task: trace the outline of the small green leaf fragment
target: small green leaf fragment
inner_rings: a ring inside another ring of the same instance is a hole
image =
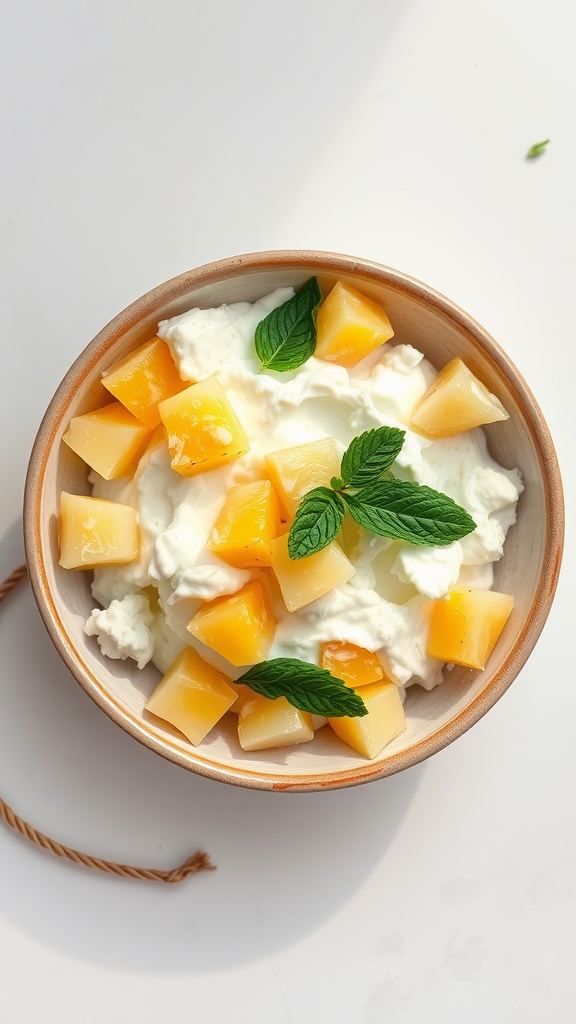
[[[533,159],[538,157],[542,155],[545,151],[551,140],[547,139],[543,141],[535,144],[531,146],[526,155],[527,159]]]
[[[331,487],[335,490],[340,490],[343,486],[343,481],[338,477],[332,477],[330,483]]]
[[[334,491],[326,487],[318,487],[307,493],[301,501],[290,529],[288,540],[288,552],[291,559],[296,560],[310,556],[328,546],[338,533],[341,527],[345,512],[345,508],[341,497]]]
[[[254,666],[237,679],[237,683],[244,683],[256,692],[272,700],[284,696],[293,706],[302,711],[327,717],[362,717],[368,714],[368,709],[360,696],[340,680],[334,677],[325,669],[313,664],[290,658],[278,658],[263,662]]]

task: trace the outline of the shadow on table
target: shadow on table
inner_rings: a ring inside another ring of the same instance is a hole
[[[3,711],[0,722],[1,795],[20,815],[57,840],[100,857],[146,866],[172,867],[200,847],[208,851],[219,869],[174,886],[114,878],[61,861],[4,828],[0,834],[3,868],[0,878],[0,914],[17,929],[70,957],[136,973],[181,974],[216,971],[269,956],[323,926],[365,885],[396,835],[420,780],[423,767],[355,789],[305,794],[255,792],[221,784],[189,774],[141,746],[109,720],[84,693],[64,667],[43,628],[27,584],[3,606],[0,623]],[[22,561],[17,539],[19,523],[0,542],[0,566]],[[386,896],[380,880],[376,901],[383,904]]]

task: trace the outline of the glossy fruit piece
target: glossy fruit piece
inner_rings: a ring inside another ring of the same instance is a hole
[[[154,338],[123,358],[102,375],[102,383],[114,397],[124,405],[138,420],[151,429],[160,424],[159,403],[186,388],[188,384],[181,379],[167,344],[159,338]]]
[[[89,569],[104,565],[120,565],[134,561],[139,556],[139,534],[136,509],[112,501],[62,492],[60,499],[59,524],[60,565],[67,569]]]
[[[166,433],[162,423],[149,434],[149,439],[136,470],[134,474],[134,478],[137,483],[141,474],[145,470],[148,463],[148,459],[152,454],[154,450],[160,447],[166,449]]]
[[[330,718],[329,723],[336,735],[359,753],[370,759],[375,758],[389,743],[406,729],[406,720],[398,689],[394,683],[386,681],[373,683],[361,688],[358,692],[368,709],[368,714],[360,718]]]
[[[226,676],[208,664],[191,648],[185,648],[164,676],[145,706],[146,710],[169,723],[181,732],[195,745],[199,744],[235,702],[237,696]]]
[[[271,564],[270,542],[278,535],[281,523],[279,501],[270,481],[262,480],[236,486],[229,490],[223,506],[214,526],[208,546],[209,550],[231,565],[238,568],[267,566]]]
[[[270,453],[265,458],[266,468],[275,490],[280,499],[286,519],[291,522],[304,495],[313,488],[319,486],[329,486],[331,478],[340,474],[340,458],[336,441],[331,436],[316,441]]]
[[[221,386],[215,378],[208,378],[189,387],[178,394],[160,403],[159,408],[160,415],[166,429],[172,468],[181,475],[188,476],[218,468],[238,458],[249,450],[249,442]]]
[[[380,680],[384,678],[384,670],[376,654],[351,643],[334,641],[322,644],[321,649],[320,664],[334,676],[340,679],[348,686],[352,688],[361,687]]]
[[[455,588],[449,592],[446,598],[435,602],[431,615],[428,654],[441,660],[479,669],[484,668],[512,610],[514,602],[512,596],[494,591]]]
[[[230,683],[238,697],[230,710],[235,714],[239,714],[242,707],[247,700],[254,698],[255,694],[255,691],[245,684],[234,681]]]
[[[337,544],[333,542],[322,550],[308,557],[297,560],[290,559],[288,552],[288,535],[284,534],[271,542],[272,560],[272,567],[280,587],[288,611],[294,612],[327,593],[335,587],[345,582],[355,575],[356,570]]]
[[[446,365],[424,395],[417,404],[413,412],[410,427],[429,437],[435,438],[452,436],[481,425],[508,419],[508,414],[499,400],[478,380],[461,359],[455,358]]]
[[[188,629],[196,638],[236,666],[252,665],[266,660],[273,639],[276,626],[270,603],[259,582],[251,581],[236,593],[204,604],[188,625]]]
[[[349,285],[339,280],[317,311],[317,340],[315,357],[347,367],[353,366],[375,349],[393,337],[394,332],[387,315],[382,307],[376,302],[361,294]]]
[[[273,700],[260,695],[255,695],[244,703],[239,711],[238,728],[238,736],[241,747],[246,751],[253,751],[281,747],[308,742],[314,738],[314,731],[310,714],[294,708],[283,696]]]
[[[93,469],[107,481],[127,475],[133,475],[150,437],[150,430],[138,420],[120,403],[115,401],[100,409],[72,418],[63,441]]]

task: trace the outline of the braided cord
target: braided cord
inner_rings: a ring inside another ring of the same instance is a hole
[[[126,878],[171,884],[178,883],[193,875],[205,870],[216,870],[207,853],[199,851],[191,856],[176,868],[169,870],[136,867],[121,863],[100,859],[59,843],[42,833],[16,814],[8,804],[0,796],[0,818],[11,828],[27,840],[54,854],[71,862],[109,874]],[[27,575],[27,567],[23,565],[14,570],[4,582],[0,583],[0,604]]]

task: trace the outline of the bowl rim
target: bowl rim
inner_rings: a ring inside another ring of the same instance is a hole
[[[557,585],[563,551],[565,515],[561,475],[552,439],[537,401],[515,365],[488,332],[456,303],[416,278],[371,260],[332,252],[293,249],[256,252],[216,260],[175,276],[143,294],[112,319],[81,352],[61,381],[41,421],[30,456],[24,491],[24,544],[33,593],[46,629],[65,664],[90,697],[123,729],[148,748],[191,771],[219,781],[248,788],[281,792],[316,791],[348,787],[389,776],[423,761],[465,733],[491,709],[515,679],[531,653],[548,617]],[[458,327],[476,346],[481,348],[498,373],[504,377],[524,409],[526,425],[533,442],[545,484],[546,534],[541,576],[525,621],[509,654],[489,682],[472,701],[428,737],[380,762],[369,762],[363,766],[311,776],[261,773],[251,768],[224,766],[198,755],[194,748],[186,758],[167,742],[145,730],[143,722],[116,703],[80,661],[64,627],[49,586],[43,556],[40,527],[40,508],[46,466],[62,412],[78,376],[85,377],[106,352],[129,330],[166,303],[194,289],[249,273],[272,269],[305,270],[329,274],[360,277],[409,295]]]

